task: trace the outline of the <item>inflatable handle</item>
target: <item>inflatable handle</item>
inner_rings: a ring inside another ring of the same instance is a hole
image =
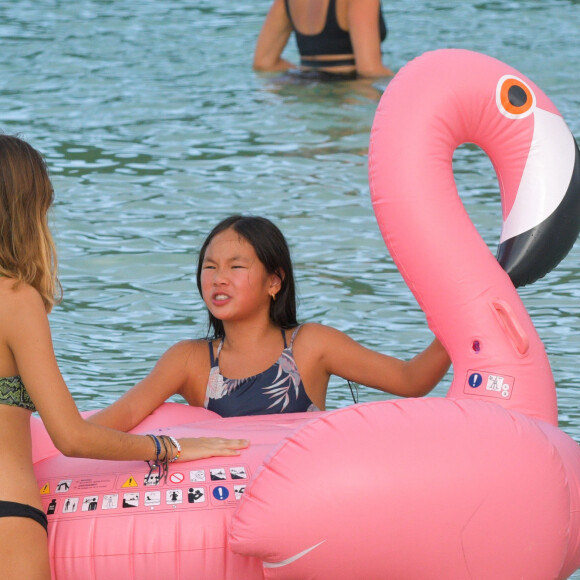
[[[502,300],[496,300],[492,302],[492,307],[497,317],[503,331],[506,336],[520,355],[524,355],[528,352],[529,346],[529,340],[528,336],[523,328],[520,324],[508,303]]]

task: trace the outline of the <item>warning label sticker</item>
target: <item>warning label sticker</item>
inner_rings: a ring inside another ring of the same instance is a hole
[[[44,511],[51,519],[108,516],[120,515],[124,509],[128,509],[137,513],[154,510],[185,509],[190,505],[193,509],[233,507],[242,497],[250,475],[248,467],[241,465],[224,467],[219,465],[191,470],[179,470],[178,466],[172,466],[167,478],[161,477],[157,471],[151,472],[145,466],[146,472],[139,469],[132,473],[126,472],[70,477],[39,478],[40,488]]]

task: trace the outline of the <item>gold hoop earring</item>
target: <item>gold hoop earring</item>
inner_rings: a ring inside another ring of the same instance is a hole
[[[272,301],[274,301],[275,303],[276,297],[276,293],[271,293],[270,295],[272,299]]]

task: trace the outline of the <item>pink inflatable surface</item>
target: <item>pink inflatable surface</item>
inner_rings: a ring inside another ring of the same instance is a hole
[[[227,546],[227,527],[248,483],[258,472],[265,458],[287,436],[316,418],[321,413],[308,413],[223,419],[211,411],[174,403],[166,403],[143,422],[134,432],[173,434],[177,436],[205,436],[248,437],[253,444],[241,457],[218,458],[172,465],[167,481],[149,478],[149,468],[145,462],[119,462],[65,458],[54,448],[40,420],[32,419],[35,470],[49,523],[49,547],[53,578],[59,580],[156,580],[165,579],[238,580],[263,578],[261,560],[233,553]]]
[[[580,448],[558,428],[555,387],[545,350],[514,286],[532,282],[555,266],[574,244],[580,225],[580,153],[572,135],[553,104],[533,82],[500,61],[467,50],[442,50],[424,54],[404,67],[389,85],[379,104],[371,134],[369,170],[373,208],[389,251],[426,314],[430,326],[452,356],[454,378],[447,397],[383,401],[323,413],[222,419],[201,409],[167,403],[135,431],[169,433],[176,436],[215,435],[250,438],[253,445],[238,458],[221,458],[173,465],[167,482],[148,481],[146,464],[66,459],[53,449],[40,422],[33,420],[37,477],[48,515],[51,560],[55,579],[137,579],[160,578],[239,579],[340,579],[461,580],[565,579],[580,566]],[[489,155],[497,172],[503,209],[503,226],[497,263],[476,231],[459,199],[452,172],[452,152],[465,141],[477,144]]]

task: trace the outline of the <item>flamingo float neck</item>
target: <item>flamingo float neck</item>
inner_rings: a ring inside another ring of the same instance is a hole
[[[444,50],[424,54],[406,66],[389,85],[377,110],[369,151],[369,174],[373,207],[391,255],[425,313],[430,326],[449,352],[455,376],[447,396],[491,401],[557,425],[557,406],[554,382],[546,352],[510,278],[495,259],[473,225],[459,198],[452,168],[452,155],[458,146],[469,141],[481,147],[489,156],[499,179],[504,221],[503,243],[509,250],[507,260],[524,267],[541,261],[534,228],[541,226],[561,203],[578,204],[578,183],[571,195],[569,186],[578,154],[573,138],[554,105],[536,85],[503,63],[485,55],[475,55],[486,62],[484,67],[474,67],[474,53],[460,50]],[[547,158],[560,160],[555,187],[551,187],[550,163],[537,164],[547,157],[537,150],[555,141],[556,153]],[[524,274],[524,283],[542,276],[562,258],[562,254],[539,267],[545,271]],[[578,225],[573,223],[569,237],[560,253],[566,254],[578,234]],[[432,67],[434,56],[440,66]]]

